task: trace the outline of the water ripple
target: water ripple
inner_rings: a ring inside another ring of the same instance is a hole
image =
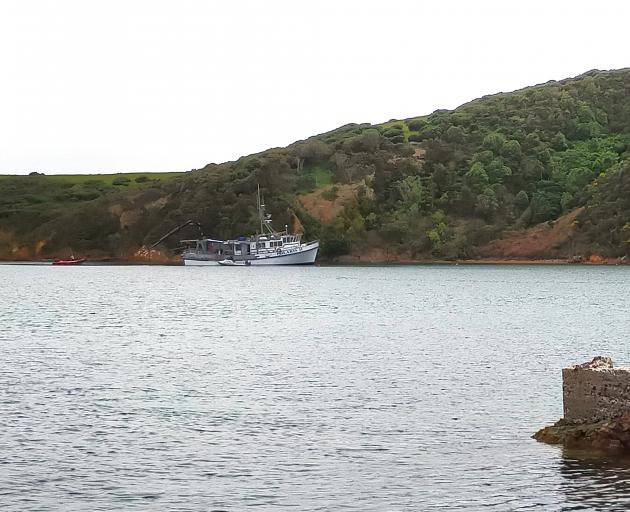
[[[219,268],[135,267],[71,267],[0,266],[0,345],[3,357],[0,378],[0,509],[20,511],[207,510],[394,511],[439,510],[621,510],[630,509],[630,463],[604,461],[589,454],[567,452],[531,441],[531,432],[561,416],[560,368],[599,353],[630,361],[626,340],[630,319],[624,309],[630,276],[626,268],[532,267],[259,268],[254,271],[224,272]]]

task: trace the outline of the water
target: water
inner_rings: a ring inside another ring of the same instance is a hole
[[[630,284],[630,267],[465,266],[273,268],[95,267],[0,266],[0,510],[38,511],[165,510],[189,511],[292,510],[308,511],[525,510],[626,510],[630,505],[630,462],[602,460],[540,444],[530,438],[533,432],[561,417],[561,367],[602,354],[619,361],[629,361],[627,295]]]

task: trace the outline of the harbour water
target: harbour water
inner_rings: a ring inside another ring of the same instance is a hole
[[[295,268],[65,267],[0,265],[0,509],[4,511],[57,511],[154,510],[201,511],[284,510],[316,511],[519,510],[627,510],[630,506],[630,464],[622,460],[608,461],[532,441],[531,433],[562,416],[560,368],[604,354],[620,362],[630,360],[628,298],[630,267],[518,266],[299,267]]]

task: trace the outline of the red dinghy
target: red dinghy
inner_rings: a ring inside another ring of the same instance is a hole
[[[82,263],[86,261],[86,258],[74,259],[76,258],[73,258],[69,259],[55,259],[52,264],[53,265],[77,265]]]

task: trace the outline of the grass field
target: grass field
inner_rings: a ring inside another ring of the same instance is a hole
[[[57,175],[0,175],[0,217],[19,213],[23,215],[29,212],[40,215],[44,212],[51,212],[62,207],[66,212],[87,201],[91,201],[112,193],[123,192],[127,190],[139,190],[151,188],[174,179],[183,173],[168,173],[147,172],[143,173],[132,173]]]
[[[30,175],[0,175],[0,180],[11,178],[22,178],[25,180],[39,180],[43,179],[53,183],[71,185],[93,184],[99,182],[105,185],[117,188],[140,188],[152,183],[170,180],[185,173],[183,172],[138,172],[134,173],[92,174],[62,174],[40,175],[28,176]]]

